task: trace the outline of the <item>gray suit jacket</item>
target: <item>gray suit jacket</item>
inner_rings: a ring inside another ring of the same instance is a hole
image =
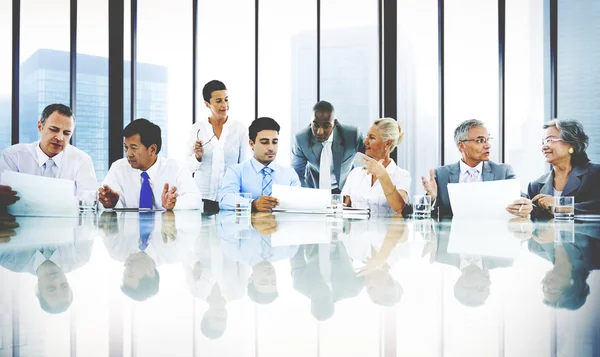
[[[573,166],[568,178],[567,182],[562,192],[561,196],[575,196],[575,201],[574,207],[576,215],[585,214],[600,214],[600,177],[600,165],[589,163]],[[553,184],[554,182],[554,172],[552,170],[529,184],[528,189],[528,196],[530,199],[541,193],[553,196],[554,192]],[[548,212],[534,208],[532,216],[538,218],[553,218]]]
[[[320,158],[323,145],[317,141],[313,134],[310,126],[297,132],[292,152],[292,166],[298,174],[302,187],[319,188],[319,178]],[[356,153],[365,151],[362,135],[356,127],[337,123],[333,131],[333,140],[332,149],[334,168],[334,173],[340,190],[342,189],[346,181],[347,176],[352,169],[354,160]]]
[[[432,209],[436,210],[440,217],[448,217],[453,216],[448,193],[447,185],[450,183],[459,183],[460,169],[459,162],[452,164],[443,166],[435,169],[435,178],[438,188],[438,192],[434,208]],[[485,161],[483,164],[482,181],[491,181],[511,179],[517,178],[511,166],[506,164],[499,164],[489,161]]]

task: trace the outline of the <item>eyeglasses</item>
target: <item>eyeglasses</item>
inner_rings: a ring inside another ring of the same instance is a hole
[[[492,139],[493,141],[493,137],[489,136],[486,138],[480,137],[476,139],[471,139],[461,140],[461,142],[467,142],[472,141],[480,145],[490,142]]]
[[[217,135],[213,133],[213,137],[212,135],[209,140],[205,143],[202,143],[202,147],[206,146],[212,139],[213,138]],[[197,138],[198,142],[200,140],[199,135],[200,131],[202,130],[200,129],[198,129],[197,134]]]
[[[550,137],[542,140],[542,146],[548,146],[552,144],[554,142],[559,141],[563,141],[563,139],[559,138],[550,138]]]

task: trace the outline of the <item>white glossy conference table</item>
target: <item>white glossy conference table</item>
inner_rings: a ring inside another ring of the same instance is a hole
[[[436,221],[384,216],[337,217],[291,213],[257,214],[243,218],[229,211],[214,215],[186,211],[146,213],[131,212],[84,214],[77,218],[16,217],[20,227],[0,232],[0,293],[0,356],[355,356],[529,356],[600,356],[600,280],[597,270],[600,265],[600,224],[595,222],[535,222],[523,219],[507,221]],[[35,293],[40,283],[35,270],[36,253],[60,250],[62,259],[58,264],[73,295],[66,312],[51,314],[43,310]],[[134,301],[120,289],[131,278],[132,256],[150,256],[160,277],[157,293],[143,301]],[[202,323],[204,314],[216,300],[223,304],[212,323],[224,332],[215,339]],[[272,303],[256,303],[247,295],[248,285],[256,283],[259,291],[278,292]],[[140,231],[147,231],[151,231],[145,252],[140,253]],[[214,299],[217,284],[223,299]]]

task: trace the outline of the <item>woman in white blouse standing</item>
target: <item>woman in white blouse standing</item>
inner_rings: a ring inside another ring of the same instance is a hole
[[[409,190],[411,183],[411,177],[409,172],[398,167],[394,161],[390,158],[390,154],[401,141],[404,134],[400,123],[391,118],[383,118],[375,121],[370,128],[364,142],[366,154],[358,153],[362,158],[358,159],[364,163],[364,167],[357,167],[351,171],[343,188],[342,193],[346,205],[355,208],[369,208],[371,212],[386,213],[400,213],[409,200]]]
[[[216,201],[221,181],[227,168],[231,165],[245,161],[249,157],[248,140],[248,128],[241,123],[230,119],[228,115],[229,109],[229,100],[226,86],[218,80],[212,80],[203,87],[203,98],[206,106],[212,112],[208,118],[196,122],[191,129],[186,143],[189,167],[193,173],[195,181],[202,195],[204,203],[204,212],[216,212],[220,209]]]

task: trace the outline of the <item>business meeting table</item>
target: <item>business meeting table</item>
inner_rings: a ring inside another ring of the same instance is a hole
[[[409,356],[479,357],[496,356],[551,356],[600,357],[600,239],[600,221],[593,217],[578,217],[570,221],[535,221],[520,218],[447,220],[356,214],[320,215],[276,212],[245,215],[229,212],[208,215],[195,211],[155,212],[107,212],[84,212],[77,217],[15,217],[19,227],[5,226],[0,232],[0,356],[167,356],[171,357],[338,356],[376,357]]]

